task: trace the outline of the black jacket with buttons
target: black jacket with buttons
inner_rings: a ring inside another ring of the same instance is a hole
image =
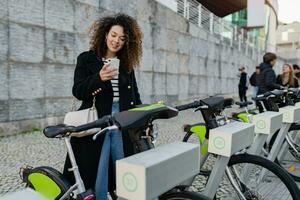
[[[96,101],[95,105],[98,113],[99,118],[105,115],[111,114],[112,110],[113,94],[111,81],[101,81],[99,74],[99,72],[104,64],[100,58],[99,60],[93,51],[82,52],[78,57],[74,75],[73,94],[77,99],[83,101],[79,109],[79,110],[88,108],[92,106],[94,96],[96,97]],[[104,135],[102,135],[95,141],[92,140],[92,136],[88,136],[80,138],[71,138],[71,142],[79,169],[84,183],[87,189],[90,188],[94,188],[98,165],[99,160],[100,158]],[[133,108],[137,105],[141,104],[140,96],[138,90],[134,71],[129,72],[121,66],[119,68],[119,96],[120,111],[128,110],[128,109]],[[133,149],[131,141],[129,139],[128,134],[123,133],[123,144],[125,157],[133,154]],[[67,158],[64,171],[64,175],[71,181],[74,182],[73,174],[66,170],[71,166],[68,158]],[[114,188],[115,183],[113,179],[110,179],[110,188]]]
[[[99,72],[104,64],[101,60],[97,59],[96,55],[91,51],[85,52],[79,55],[77,61],[77,65],[75,70],[73,90],[72,89],[73,94],[78,100],[82,100],[82,106],[78,109],[84,109],[88,108],[92,106],[93,94],[94,93],[96,97],[96,106],[98,113],[99,117],[109,114],[111,114],[111,109],[112,105],[113,95],[112,85],[110,81],[106,81],[104,82],[100,80]],[[138,90],[136,81],[134,71],[130,72],[120,66],[119,71],[119,92],[120,96],[119,100],[120,104],[120,111],[127,110],[131,108],[135,107],[135,105],[141,104],[140,96]]]

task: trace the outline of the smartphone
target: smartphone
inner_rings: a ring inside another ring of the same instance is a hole
[[[109,68],[110,67],[114,69],[119,69],[120,60],[118,58],[115,58],[111,59],[107,59],[107,64],[109,64]]]

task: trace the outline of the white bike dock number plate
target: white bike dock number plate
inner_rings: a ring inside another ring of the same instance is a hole
[[[224,156],[229,157],[235,153],[251,145],[253,141],[254,137],[254,125],[249,123],[237,122],[233,122],[223,126],[210,130],[209,137],[209,143],[208,152]]]
[[[296,122],[300,120],[300,107],[292,106],[286,106],[279,109],[280,114],[281,113],[283,113],[283,122],[286,123],[292,123]]]
[[[253,116],[253,122],[255,126],[255,133],[262,134],[272,134],[282,127],[282,117],[283,119],[282,113],[270,111],[267,111]]]
[[[300,102],[298,102],[294,105],[297,107],[300,107]]]
[[[175,143],[162,145],[150,150],[140,153],[134,155],[117,161],[116,167],[117,171],[117,195],[123,199],[138,200],[149,200],[154,199],[176,186],[194,177],[199,172],[200,164],[200,146],[196,144],[177,142]]]

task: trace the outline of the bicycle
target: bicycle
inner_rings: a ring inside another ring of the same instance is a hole
[[[135,153],[142,152],[154,148],[153,142],[154,138],[152,134],[153,125],[152,122],[157,119],[167,119],[177,116],[178,112],[177,110],[159,103],[150,105],[146,105],[142,107],[136,108],[111,115],[108,115],[101,118],[94,122],[76,127],[63,125],[52,126],[46,127],[43,131],[44,135],[49,138],[63,138],[67,147],[67,151],[71,161],[72,167],[70,170],[73,171],[76,182],[72,187],[64,178],[61,173],[51,167],[45,166],[24,169],[21,173],[22,179],[27,185],[27,187],[31,187],[49,200],[62,200],[66,199],[87,200],[94,200],[95,198],[92,190],[86,190],[82,181],[70,143],[70,139],[73,133],[79,132],[97,127],[103,129],[93,136],[95,138],[100,134],[104,133],[108,130],[117,129],[129,131],[129,135],[134,147]],[[191,199],[207,200],[208,198],[195,192],[185,191],[174,188],[159,197],[160,200],[175,199]]]
[[[184,129],[186,133],[183,140],[184,142],[188,142],[192,135],[195,135],[198,139],[201,149],[201,156],[202,156],[200,165],[199,174],[200,175],[208,176],[208,180],[205,188],[203,194],[211,198],[215,196],[217,189],[216,187],[212,188],[212,184],[216,184],[220,183],[221,179],[220,177],[224,171],[233,189],[227,194],[227,198],[231,199],[235,198],[242,199],[273,199],[275,196],[269,196],[269,192],[276,193],[273,189],[265,191],[272,182],[276,184],[276,187],[281,187],[284,189],[279,192],[281,193],[273,194],[279,196],[286,192],[286,199],[300,199],[299,195],[300,192],[296,184],[286,171],[276,164],[262,157],[248,154],[244,150],[232,155],[228,160],[228,164],[223,157],[217,154],[217,160],[215,165],[211,171],[203,171],[201,170],[209,155],[208,148],[209,135],[210,131],[218,127],[222,128],[226,124],[231,123],[224,117],[217,120],[217,116],[220,116],[225,108],[231,106],[227,104],[229,102],[233,103],[232,99],[226,100],[221,97],[212,97],[177,107],[177,109],[182,110],[193,108],[197,111],[201,111],[202,115],[204,119],[204,123],[200,123],[191,125],[186,125]],[[251,165],[252,170],[246,181],[239,176],[243,173],[243,167]],[[264,179],[260,179],[259,175],[261,171],[267,171],[267,175]],[[226,163],[227,167],[224,167],[224,163]],[[217,175],[219,179],[215,181]],[[223,168],[221,167],[223,161]]]
[[[299,140],[295,131],[300,130],[300,123],[291,123],[287,129],[284,132],[283,129],[277,131],[273,136],[266,139],[266,143],[263,149],[264,153],[267,157],[272,150],[272,148],[277,139],[278,142],[276,143],[279,144],[281,148],[280,152],[278,151],[276,156],[273,160],[286,170],[293,178],[295,181],[300,182],[300,173],[298,169],[300,168],[300,151]],[[259,96],[253,99],[262,102],[264,108],[269,111],[279,111],[279,108],[289,105],[295,105],[299,100],[299,89],[295,88],[290,88],[285,91],[272,91]],[[233,115],[233,118],[246,122],[249,122],[253,116],[254,113],[249,113],[246,109],[244,113],[247,113],[248,119],[246,120],[242,118],[237,115]],[[277,138],[281,132],[284,137],[280,142]]]

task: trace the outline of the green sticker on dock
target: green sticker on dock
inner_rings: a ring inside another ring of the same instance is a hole
[[[213,143],[215,147],[215,148],[219,149],[223,149],[225,146],[225,140],[221,137],[216,137],[213,142]]]
[[[135,192],[137,189],[138,185],[137,180],[135,176],[135,175],[130,172],[126,172],[123,176],[122,181],[123,181],[123,185],[126,190],[130,192]]]
[[[266,124],[265,121],[261,120],[260,120],[256,122],[256,127],[259,129],[265,129],[266,128]]]

